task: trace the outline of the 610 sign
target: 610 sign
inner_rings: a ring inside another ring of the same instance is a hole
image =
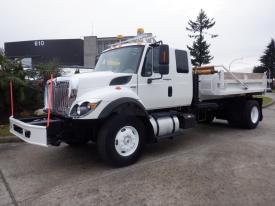
[[[34,45],[37,46],[44,46],[44,41],[34,41]]]

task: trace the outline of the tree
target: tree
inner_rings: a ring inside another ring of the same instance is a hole
[[[188,35],[189,37],[194,39],[192,46],[187,46],[190,51],[191,56],[194,57],[190,60],[194,66],[200,66],[203,64],[208,64],[213,58],[214,57],[210,55],[210,51],[209,48],[211,44],[208,44],[205,39],[205,35],[207,35],[211,37],[211,38],[215,38],[219,35],[214,34],[210,34],[205,31],[213,27],[216,23],[213,18],[209,19],[204,11],[204,10],[201,9],[198,16],[197,17],[196,21],[189,20],[188,25],[190,26],[185,29],[193,34]]]
[[[50,62],[46,64],[36,66],[36,68],[25,71],[20,61],[16,60],[9,59],[3,54],[5,53],[0,53],[0,117],[0,124],[8,122],[8,117],[10,114],[10,80],[12,80],[13,86],[14,107],[16,115],[21,115],[21,113],[27,112],[27,113],[43,106],[43,92],[46,80],[50,78],[51,74],[55,77],[59,75],[60,71],[57,67],[57,62]],[[31,80],[26,79],[27,76]]]
[[[260,57],[261,67],[262,67],[264,72],[270,72],[271,78],[274,78],[275,72],[275,44],[274,39],[271,39],[271,41],[268,45],[264,52],[264,54]]]
[[[255,66],[253,69],[253,73],[264,73],[266,71],[265,68],[266,67],[260,66]]]
[[[1,54],[0,55],[0,111],[1,115],[4,111],[8,111],[8,110],[10,103],[10,89],[9,91],[10,83],[10,79],[13,83],[14,94],[14,98],[18,101],[14,104],[20,104],[26,100],[24,90],[27,86],[27,84],[25,80],[25,76],[23,68],[21,63],[13,60],[8,59],[3,53]]]
[[[53,60],[46,63],[37,65],[34,66],[33,69],[30,69],[26,71],[26,76],[30,79],[34,79],[41,81],[43,90],[47,80],[49,80],[51,77],[52,74],[54,78],[61,75],[61,70],[59,66],[59,64],[57,60]]]

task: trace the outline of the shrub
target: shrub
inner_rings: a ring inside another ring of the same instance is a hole
[[[55,62],[50,62],[46,64],[36,66],[35,68],[30,70],[24,71],[23,67],[20,61],[12,60],[8,59],[2,54],[0,54],[0,124],[7,122],[10,114],[10,79],[13,83],[13,90],[14,104],[15,114],[23,113],[26,111],[33,111],[39,108],[43,107],[43,93],[46,81],[49,79],[51,74],[55,76],[60,75],[60,70],[57,69],[58,64]]]

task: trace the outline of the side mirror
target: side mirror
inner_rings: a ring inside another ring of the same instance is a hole
[[[159,72],[161,75],[165,75],[169,73],[169,46],[164,44],[165,45],[160,45],[158,49],[159,49]]]
[[[153,57],[153,62],[155,62],[156,64],[157,63],[157,59],[156,62],[154,58],[158,59],[158,66],[157,64],[158,69],[158,73],[162,76],[161,77],[155,78],[148,78],[147,81],[148,84],[151,84],[153,80],[158,80],[163,78],[163,75],[165,75],[169,74],[169,47],[170,46],[161,44],[162,45],[155,46],[153,52],[154,50]]]
[[[169,46],[164,44],[162,45],[160,45],[159,48],[159,64],[162,65],[169,65]]]
[[[169,74],[169,65],[160,65],[159,68],[159,72],[161,75],[165,75]]]

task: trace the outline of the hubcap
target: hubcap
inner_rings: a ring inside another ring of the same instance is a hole
[[[253,124],[257,123],[259,116],[259,111],[257,107],[255,106],[254,105],[251,111],[251,119],[252,123],[255,123]]]
[[[137,131],[134,127],[130,126],[125,126],[118,131],[115,138],[115,148],[118,153],[122,156],[128,156],[134,153],[136,150],[138,146],[139,140],[139,135]]]

